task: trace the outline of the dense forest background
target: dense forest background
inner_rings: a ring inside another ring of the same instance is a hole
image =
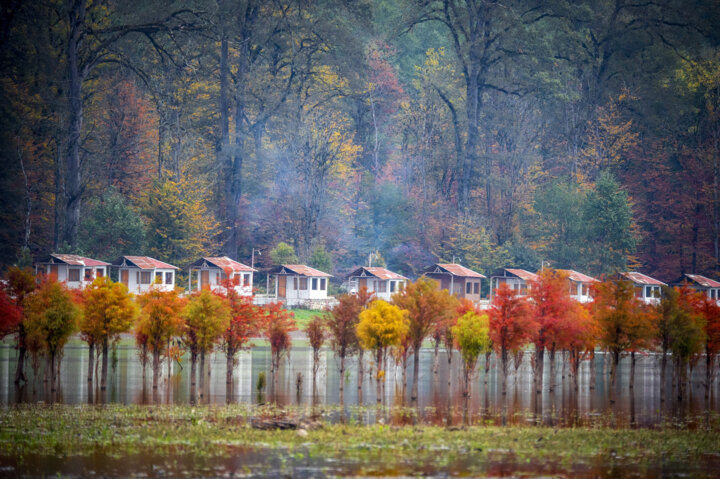
[[[369,254],[392,269],[412,276],[433,261],[454,259],[484,274],[512,265],[536,271],[542,264],[600,274],[631,267],[670,281],[684,272],[716,274],[719,264],[720,6],[716,0],[580,0],[576,1],[404,0],[244,0],[238,1],[2,0],[0,12],[0,203],[0,264],[7,265],[55,252],[76,252],[111,261],[122,254],[146,254],[182,267],[202,255],[225,254],[249,263],[253,247],[260,266],[271,263],[269,251],[282,241],[292,244],[299,260],[339,274],[368,261]]]

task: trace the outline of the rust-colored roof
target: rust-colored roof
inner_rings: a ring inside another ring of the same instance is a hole
[[[222,257],[204,257],[192,266],[199,266],[202,264],[203,260],[208,263],[213,265],[220,269],[224,270],[229,270],[233,272],[252,272],[257,271],[251,267],[233,260],[226,256]]]
[[[396,273],[381,267],[361,267],[349,274],[348,277],[358,277],[363,275],[362,272],[364,271],[366,272],[365,276],[372,276],[382,280],[408,280],[408,278]]]
[[[163,262],[150,257],[144,256],[123,256],[123,258],[137,267],[141,269],[180,269],[175,266]]]
[[[45,262],[47,263],[52,262],[52,259],[58,260],[58,261],[68,265],[79,266],[107,266],[110,264],[105,262],[72,254],[51,254],[49,259]]]
[[[576,282],[585,283],[600,282],[594,278],[578,272],[574,270],[558,270],[567,274],[569,279]]]
[[[663,286],[667,286],[666,284],[660,281],[638,272],[622,272],[621,275],[633,282],[637,284],[652,285]]]
[[[538,275],[522,269],[516,269],[506,268],[505,271],[526,281],[535,281],[538,279]]]
[[[701,275],[691,274],[686,274],[686,276],[701,286],[711,288],[720,288],[720,282],[706,277]]]
[[[298,275],[312,277],[331,277],[332,275],[326,273],[310,267],[305,265],[284,264],[275,272],[279,272],[283,269],[288,270]]]
[[[450,274],[454,276],[463,277],[485,278],[487,277],[461,265],[453,263],[451,264],[441,264],[439,263],[426,269],[426,273],[432,273],[436,272],[435,269],[439,268]]]

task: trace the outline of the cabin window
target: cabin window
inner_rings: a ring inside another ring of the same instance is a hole
[[[80,270],[78,269],[69,269],[68,274],[68,281],[72,282],[76,282],[80,281]]]
[[[308,288],[308,282],[307,278],[303,277],[299,279],[300,288],[298,289],[303,290],[307,290]]]
[[[713,299],[718,299],[717,292],[718,294],[718,290],[714,289],[712,289],[708,292],[710,293],[710,298]]]
[[[468,282],[465,286],[466,286],[465,291],[466,294],[471,294],[472,292],[472,283]]]
[[[377,284],[378,282],[377,287],[378,285],[377,291],[383,293],[387,292],[387,281],[378,281]]]
[[[587,285],[583,284],[582,287],[582,296],[588,296],[589,294],[589,289]]]
[[[250,274],[244,274],[243,277],[243,285],[245,286],[249,286],[250,284],[250,278],[251,278]]]
[[[296,291],[297,290],[299,289],[298,284],[298,279],[297,277],[293,277],[293,287]]]
[[[317,290],[318,288],[318,278],[312,278],[312,290]]]
[[[140,275],[140,284],[150,284],[151,282],[151,272],[149,271],[143,271],[139,273]]]
[[[660,294],[659,287],[653,286],[646,286],[646,297],[649,298],[659,298]]]
[[[173,282],[173,273],[171,272],[166,272],[165,275],[165,284],[171,285]]]
[[[324,278],[323,277],[320,281],[320,288],[321,290],[325,290],[326,288],[326,279]]]
[[[96,277],[98,277],[99,278],[104,276],[104,269],[100,268],[99,267],[96,271]]]
[[[396,287],[397,283],[396,281],[389,281],[390,291],[390,293],[394,293],[396,291]]]
[[[480,288],[480,283],[476,282],[473,286],[473,294],[477,295],[480,293],[479,286]]]
[[[162,284],[163,277],[163,273],[161,272],[156,272],[155,275],[155,283],[160,284]]]
[[[84,271],[84,281],[92,281],[93,277],[93,273],[91,268],[86,268]]]

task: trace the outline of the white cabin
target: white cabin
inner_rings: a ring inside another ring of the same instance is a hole
[[[682,279],[675,283],[680,286],[686,286],[700,292],[704,293],[708,299],[716,301],[720,306],[720,282],[704,276],[696,274],[684,274]]]
[[[569,289],[571,298],[582,303],[592,302],[591,289],[592,284],[599,282],[597,279],[578,272],[574,270],[558,270],[568,276]]]
[[[638,272],[624,272],[619,275],[633,283],[635,291],[635,297],[647,304],[658,304],[661,299],[661,286],[667,286],[667,284],[648,276]]]
[[[189,267],[189,291],[198,291],[206,287],[214,291],[225,291],[225,286],[228,280],[236,292],[242,296],[251,296],[253,293],[253,273],[257,271],[255,269],[224,256],[225,257],[205,257],[201,258]]]
[[[327,292],[331,275],[304,265],[284,264],[271,269],[268,274],[273,278],[275,287],[274,294],[274,299],[290,307],[299,306],[307,306],[313,309],[333,299],[328,297]]]
[[[123,256],[112,264],[119,269],[119,281],[125,285],[131,293],[140,294],[147,292],[151,288],[156,288],[162,291],[171,291],[175,289],[176,271],[180,268],[146,256]]]
[[[348,292],[355,295],[363,287],[367,288],[368,293],[374,293],[374,298],[390,301],[393,294],[403,289],[408,279],[408,278],[381,267],[360,267],[348,275]]]
[[[539,275],[522,269],[511,268],[507,268],[502,270],[502,275],[495,276],[491,277],[490,281],[491,292],[490,290],[491,297],[494,296],[494,292],[499,288],[500,284],[507,284],[508,287],[516,291],[519,296],[528,296],[530,289],[530,283],[533,281],[537,281]]]
[[[75,289],[82,289],[93,282],[95,278],[100,277],[107,276],[110,264],[102,261],[71,254],[51,254],[48,258],[36,264],[36,275],[45,275],[57,281],[65,284],[68,288]]]

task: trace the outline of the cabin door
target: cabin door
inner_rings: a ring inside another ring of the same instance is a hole
[[[278,288],[278,297],[283,298],[287,297],[286,296],[286,285],[287,277],[284,275],[279,275],[277,276]]]
[[[121,273],[121,283],[125,285],[127,287],[129,283],[129,271],[127,270],[122,270]]]
[[[202,270],[200,274],[200,289],[202,289],[207,286],[209,285],[209,271],[207,270]]]
[[[361,278],[360,280],[359,278],[358,291],[362,289],[363,287],[367,288],[367,279],[365,278]]]
[[[58,281],[59,267],[58,265],[51,265],[50,268],[50,278],[55,281]]]

